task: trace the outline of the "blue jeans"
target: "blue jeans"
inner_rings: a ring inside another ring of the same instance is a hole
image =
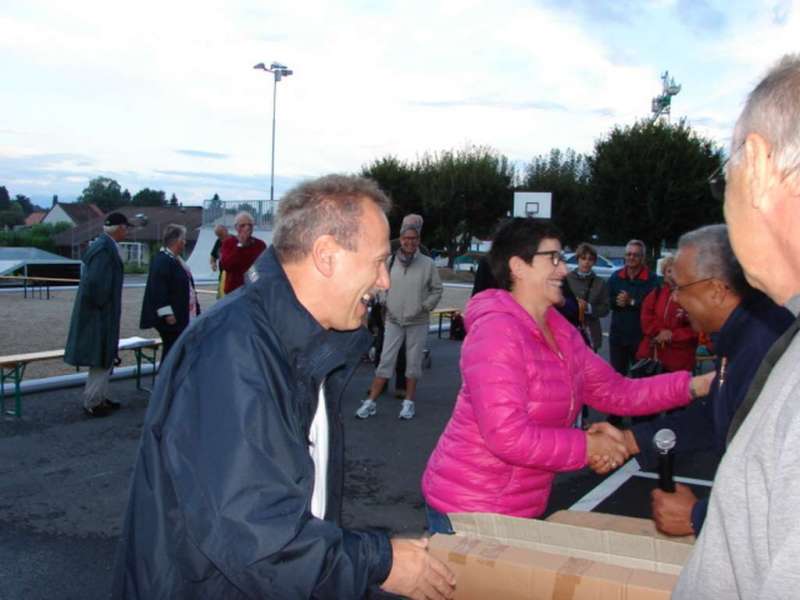
[[[426,515],[428,527],[428,531],[432,534],[437,533],[451,535],[455,533],[452,527],[450,520],[447,515],[439,512],[432,508],[426,502]]]

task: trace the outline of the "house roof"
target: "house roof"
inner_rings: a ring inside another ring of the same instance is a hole
[[[84,223],[103,215],[103,211],[94,204],[77,202],[73,203],[63,203],[59,202],[58,204],[68,215],[76,225]]]
[[[190,242],[195,241],[202,223],[202,207],[151,207],[129,206],[109,212],[118,212],[124,214],[131,223],[136,223],[142,221],[140,214],[146,216],[146,225],[130,229],[126,241],[133,242],[161,242],[164,229],[167,225],[172,223],[185,226],[187,230],[186,239]],[[53,238],[57,247],[68,247],[82,244],[95,238],[101,233],[105,215],[103,215],[60,233]]]
[[[25,219],[24,225],[28,227],[40,223],[47,213],[48,212],[42,211],[34,211],[28,215]]]

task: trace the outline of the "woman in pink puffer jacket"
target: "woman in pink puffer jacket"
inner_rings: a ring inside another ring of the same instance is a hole
[[[711,378],[692,378],[687,371],[634,380],[620,376],[585,344],[578,331],[552,306],[563,302],[561,283],[567,272],[563,262],[558,232],[552,226],[521,217],[507,222],[497,233],[489,259],[499,287],[473,296],[464,314],[467,330],[460,361],[462,384],[452,416],[428,462],[421,484],[432,522],[448,512],[487,512],[534,518],[544,513],[555,473],[582,469],[590,457],[609,456],[609,467],[618,466],[627,455],[614,434],[618,432],[605,423],[596,434],[571,427],[584,403],[604,412],[621,415],[645,415],[688,404],[693,396],[704,392]]]

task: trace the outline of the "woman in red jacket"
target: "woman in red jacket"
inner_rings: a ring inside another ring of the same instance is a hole
[[[460,361],[462,384],[453,413],[429,460],[421,483],[428,510],[429,530],[451,532],[447,512],[487,512],[534,518],[544,513],[555,473],[581,469],[590,460],[602,472],[620,465],[627,457],[625,447],[620,448],[621,433],[608,423],[594,424],[588,432],[571,426],[585,402],[603,412],[624,415],[642,415],[688,404],[693,396],[705,394],[711,382],[708,376],[692,379],[686,371],[638,380],[623,378],[585,344],[579,332],[553,307],[563,301],[562,287],[567,271],[562,258],[560,235],[551,225],[530,219],[515,218],[502,225],[494,239],[488,260],[500,288],[483,291],[470,299],[464,316],[467,330]],[[598,466],[596,457],[606,457]]]
[[[686,312],[675,300],[672,293],[675,283],[672,276],[674,257],[668,256],[661,261],[664,280],[662,287],[653,290],[642,303],[641,322],[643,337],[637,352],[637,359],[656,358],[662,363],[665,371],[670,372],[682,370],[693,371],[698,340],[698,334],[692,329]]]

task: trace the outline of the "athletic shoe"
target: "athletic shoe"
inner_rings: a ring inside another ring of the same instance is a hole
[[[362,403],[359,409],[356,411],[355,416],[360,419],[365,419],[376,414],[377,406],[376,402],[370,398],[366,398]]]
[[[409,420],[413,418],[415,414],[415,405],[413,401],[407,399],[402,401],[402,408],[398,416],[399,419]]]

